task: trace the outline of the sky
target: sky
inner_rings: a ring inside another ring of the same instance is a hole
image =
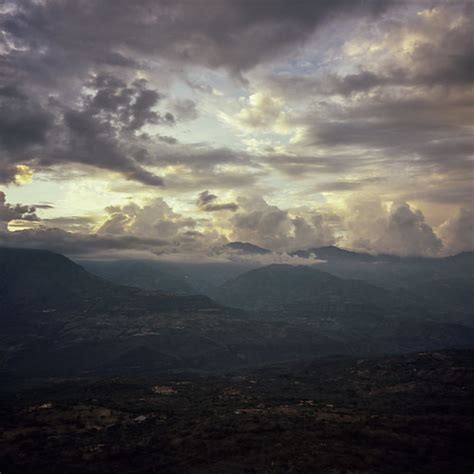
[[[233,241],[251,242],[279,254],[331,244],[363,252],[436,257],[474,250],[473,173],[473,34],[474,3],[461,1],[320,0],[8,0],[0,3],[0,245],[49,249],[73,256],[100,257],[226,258],[226,243]]]

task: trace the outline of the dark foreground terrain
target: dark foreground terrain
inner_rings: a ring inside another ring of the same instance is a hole
[[[3,392],[0,422],[0,471],[5,474],[18,473],[243,473],[472,473],[474,466],[474,351],[442,351],[365,359],[327,358],[312,362],[280,366],[216,376],[178,374],[137,378],[119,378],[51,380],[45,385]]]

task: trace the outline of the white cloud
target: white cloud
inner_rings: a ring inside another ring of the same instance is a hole
[[[461,208],[457,213],[445,221],[439,228],[439,233],[445,244],[448,253],[453,254],[459,253],[465,251],[474,251],[474,214],[473,210]]]

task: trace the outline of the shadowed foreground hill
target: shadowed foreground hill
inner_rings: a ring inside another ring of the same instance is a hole
[[[474,435],[474,414],[472,402],[474,395],[474,353],[470,351],[447,351],[368,359],[332,358],[217,376],[200,376],[182,373],[140,378],[109,378],[62,381],[4,397],[0,409],[0,470],[12,474],[64,472],[99,473],[245,473],[376,473],[437,474],[471,472],[474,461],[472,442]]]

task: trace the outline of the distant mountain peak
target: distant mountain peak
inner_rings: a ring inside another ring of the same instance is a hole
[[[237,241],[235,242],[231,242],[225,245],[227,248],[249,254],[257,254],[262,255],[271,253],[271,251],[267,249],[261,247],[247,242],[241,242]]]
[[[375,257],[367,253],[360,253],[331,245],[327,246],[299,250],[292,253],[292,255],[304,258],[309,258],[314,255],[319,259],[331,261],[338,260],[365,261],[373,261]]]

